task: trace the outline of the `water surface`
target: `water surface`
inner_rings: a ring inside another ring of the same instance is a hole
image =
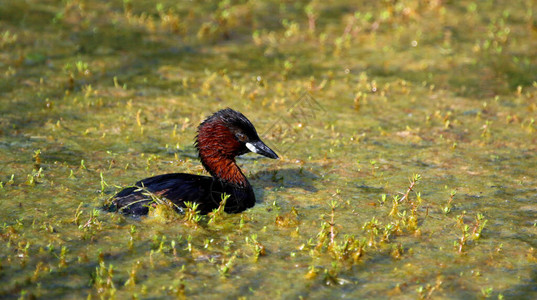
[[[537,296],[537,187],[536,126],[537,94],[535,2],[459,1],[451,4],[440,1],[322,2],[229,1],[196,3],[184,1],[29,1],[8,1],[0,5],[0,195],[3,204],[0,213],[0,295],[4,298],[246,298],[324,299],[329,298],[506,298],[529,299]],[[248,154],[237,160],[254,187],[259,202],[242,214],[220,216],[214,223],[204,216],[197,224],[161,207],[140,221],[100,210],[102,203],[122,187],[152,175],[175,172],[204,174],[193,145],[197,124],[213,112],[226,106],[241,111],[254,123],[261,136],[283,159],[275,161]]]

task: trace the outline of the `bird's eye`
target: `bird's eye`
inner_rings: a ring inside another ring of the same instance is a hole
[[[241,133],[237,133],[236,135],[237,139],[241,142],[245,142],[246,140],[247,139],[245,134]]]

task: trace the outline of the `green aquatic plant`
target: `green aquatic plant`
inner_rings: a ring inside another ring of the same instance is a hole
[[[90,214],[88,220],[83,224],[79,223],[78,228],[82,233],[82,239],[89,240],[87,239],[92,240],[96,238],[96,234],[101,231],[103,230],[103,224],[98,218],[100,215],[100,210],[98,209],[94,209],[89,212],[91,213]],[[50,229],[53,230],[55,229]]]
[[[137,233],[137,228],[135,225],[131,225],[129,231],[128,249],[132,252],[134,248],[134,240],[136,239]]]
[[[439,290],[444,282],[442,277],[438,277],[434,285],[430,284],[424,285],[426,286],[420,285],[416,290],[417,294],[418,292],[419,299],[431,299],[434,293],[435,292]]]
[[[223,218],[222,217],[224,213],[224,209],[227,202],[227,201],[231,195],[229,195],[225,193],[221,194],[221,200],[218,208],[214,209],[213,211],[208,214],[209,219],[208,224],[216,224],[217,220],[221,218]]]
[[[450,193],[450,198],[449,198],[447,203],[446,206],[443,207],[443,213],[447,215],[447,214],[451,212],[452,208],[452,204],[455,196],[457,192],[455,191],[457,190],[452,190]]]
[[[350,262],[350,264],[357,264],[367,251],[365,249],[367,245],[366,239],[358,240],[353,236],[346,235],[343,241],[339,243],[336,241],[332,246],[329,251],[336,261],[341,262]]]
[[[0,49],[6,48],[6,47],[16,43],[18,36],[16,33],[12,33],[8,30],[5,30],[0,36]]]
[[[472,233],[471,235],[473,240],[477,240],[481,238],[481,236],[482,232],[486,225],[488,221],[489,220],[485,219],[484,215],[480,213],[477,213],[475,217],[475,222],[472,229]]]
[[[456,247],[457,251],[459,254],[463,254],[468,241],[469,233],[469,229],[470,227],[464,223],[464,217],[466,212],[464,210],[461,215],[457,216],[457,225],[460,229],[462,234],[458,240],[454,242],[454,246]]]
[[[81,208],[82,208],[83,202],[80,202],[75,212],[75,215],[73,219],[73,223],[78,226],[80,225],[80,218],[83,212]]]
[[[137,278],[138,270],[140,267],[140,261],[138,261],[133,264],[132,268],[129,273],[129,277],[125,283],[124,282],[124,286],[127,286],[132,288],[136,286],[137,282]]]
[[[337,263],[333,262],[331,267],[329,270],[328,268],[324,269],[323,278],[323,283],[328,286],[335,286],[342,285],[350,283],[351,282],[341,277],[340,276],[340,271],[338,266]]]
[[[459,254],[462,254],[466,252],[468,244],[472,241],[474,243],[481,238],[482,232],[486,225],[488,221],[481,213],[477,213],[474,220],[476,220],[472,226],[465,224],[465,217],[466,211],[463,211],[462,214],[456,217],[457,225],[461,231],[462,234],[454,244]]]
[[[415,174],[411,179],[408,187],[405,193],[401,193],[402,196],[398,195],[394,195],[392,198],[392,206],[390,211],[388,214],[394,221],[393,226],[389,229],[395,232],[400,232],[404,229],[417,234],[420,232],[419,225],[420,219],[419,212],[419,208],[422,202],[421,193],[419,192],[415,192],[415,197],[410,197],[412,191],[414,191],[416,185],[421,179],[421,175]],[[409,209],[400,206],[404,205],[410,206]]]
[[[62,246],[61,249],[59,258],[59,262],[58,266],[61,270],[61,268],[65,268],[67,266],[67,262],[66,258],[68,250],[69,249],[65,246]]]
[[[257,262],[260,256],[265,256],[266,254],[265,246],[259,242],[258,243],[258,239],[257,234],[253,234],[249,237],[246,237],[245,240],[247,245],[249,245],[252,249],[254,253],[254,261],[256,261]]]
[[[410,200],[410,192],[412,192],[413,191],[415,186],[421,179],[421,175],[419,174],[414,174],[410,180],[409,179],[410,183],[409,186],[407,190],[399,200],[399,202],[401,202],[406,201],[414,206],[417,205],[417,204]]]
[[[41,167],[41,150],[39,149],[35,151],[34,152],[33,158],[34,160],[34,168],[35,170],[39,170]]]
[[[219,265],[218,270],[218,271],[222,277],[226,277],[229,276],[229,272],[230,272],[234,264],[236,258],[236,254],[233,254],[227,261],[223,260],[221,265]]]
[[[367,238],[367,243],[368,247],[372,248],[376,248],[378,243],[377,238],[379,235],[379,231],[380,227],[378,219],[376,217],[372,217],[372,219],[364,224],[361,228],[366,232]]]
[[[107,268],[103,260],[91,275],[90,281],[97,296],[104,298],[114,298],[117,291],[114,282],[114,267],[111,263]]]
[[[286,227],[295,227],[299,225],[300,221],[299,214],[295,207],[292,207],[290,211],[286,213],[282,214],[279,214],[275,219],[275,224],[279,227],[285,228]]]
[[[195,226],[201,221],[203,217],[200,213],[198,209],[199,204],[197,203],[189,202],[185,202],[185,210],[184,214],[183,219],[186,223]]]
[[[494,291],[493,287],[488,287],[486,288],[481,288],[481,296],[484,298],[489,298],[493,295],[492,294]]]
[[[100,180],[101,190],[101,194],[103,194],[105,189],[108,185],[104,179],[103,173],[101,171],[100,173]]]
[[[329,217],[330,215],[330,220],[328,221],[323,220],[321,223],[321,229],[317,236],[317,243],[315,249],[320,252],[326,247],[327,250],[334,246],[335,240],[337,233],[335,221],[335,210],[338,205],[337,201],[332,200],[330,203],[330,207],[331,211]]]

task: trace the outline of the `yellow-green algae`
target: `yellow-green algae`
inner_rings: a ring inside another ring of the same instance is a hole
[[[58,1],[14,0],[0,2],[0,199],[0,297],[5,298],[261,298],[312,299],[343,298],[533,298],[537,296],[537,124],[537,22],[535,1],[282,1]],[[101,211],[99,206],[117,190],[147,176],[171,172],[203,173],[192,144],[197,124],[207,115],[226,106],[242,111],[283,159],[275,162],[249,154],[237,160],[256,189],[258,205],[241,214],[188,220],[159,206],[149,217],[139,220]]]

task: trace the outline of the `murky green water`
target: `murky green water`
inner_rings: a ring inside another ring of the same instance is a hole
[[[239,298],[325,299],[330,298],[505,298],[528,299],[537,297],[537,51],[537,22],[535,1],[462,1],[445,3],[441,1],[278,2],[230,1],[194,3],[187,1],[26,1],[0,2],[0,198],[0,297],[5,298]],[[282,159],[276,162],[249,154],[237,160],[255,187],[258,204],[240,215],[225,215],[210,224],[208,217],[195,224],[159,209],[147,218],[136,220],[98,210],[102,203],[120,188],[152,175],[174,172],[203,173],[192,144],[197,124],[213,111],[229,106],[244,113]]]

